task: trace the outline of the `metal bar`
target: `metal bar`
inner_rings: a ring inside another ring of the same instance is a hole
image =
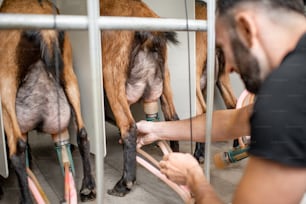
[[[132,17],[100,17],[98,21],[99,21],[99,27],[102,29],[108,29],[116,30],[120,29],[139,30],[157,30],[168,31],[172,30],[179,31],[206,31],[207,26],[206,21],[202,20],[189,20],[186,24],[186,19],[163,18],[152,18]],[[188,22],[188,28],[187,26]]]
[[[207,31],[207,22],[204,20],[188,20],[188,27],[185,19],[163,18],[154,18],[132,17],[100,17],[100,15],[96,20],[99,28],[103,30],[147,30],[176,31]],[[52,29],[77,30],[87,30],[89,23],[87,16],[65,15],[59,15],[55,18],[51,15],[15,14],[0,14],[0,29],[32,28],[41,29]]]
[[[3,116],[2,111],[1,98],[1,94],[0,97],[0,164],[1,162],[0,169],[0,175],[5,178],[8,178],[9,174],[8,164],[7,157],[6,140],[5,134],[4,131]]]
[[[215,81],[214,77],[215,69],[215,8],[216,2],[214,1],[208,1],[207,9],[208,29],[207,33],[208,37],[207,54],[207,98],[206,103],[207,101],[206,122],[206,129],[205,152],[205,162],[206,160],[204,167],[205,172],[208,182],[210,182],[210,168],[211,146],[211,137],[212,119],[214,99],[214,93]]]
[[[103,199],[104,197],[104,187],[103,183],[104,172],[104,168],[105,142],[105,121],[104,102],[103,87],[102,66],[101,33],[99,29],[97,24],[97,20],[100,16],[99,11],[100,6],[98,0],[87,0],[88,18],[89,47],[90,55],[91,74],[92,80],[91,79],[93,95],[92,103],[94,111],[93,113],[95,134],[96,156],[95,163],[96,161],[96,178],[97,198],[96,203],[104,203]]]
[[[56,16],[56,18],[52,15],[45,15],[23,14],[0,14],[0,28],[3,29],[29,28],[44,29],[53,29],[55,28],[68,30],[72,29],[81,30],[88,29],[88,18],[85,16],[78,16],[60,15]]]

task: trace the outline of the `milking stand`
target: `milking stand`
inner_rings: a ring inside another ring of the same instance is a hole
[[[137,148],[137,152],[143,157],[137,156],[136,158],[137,162],[145,168],[154,175],[160,179],[165,183],[177,193],[179,194],[183,201],[187,204],[191,204],[195,203],[194,199],[193,199],[189,190],[186,186],[178,185],[175,183],[169,180],[165,175],[160,172],[159,167],[159,162],[156,160],[150,155],[143,150],[139,148]],[[153,122],[155,121],[159,121],[158,110],[158,104],[157,102],[154,102],[150,103],[144,103],[144,109],[146,116],[146,120],[149,121]],[[166,141],[158,141],[157,144],[163,153],[164,155],[168,154],[172,152],[172,150]]]

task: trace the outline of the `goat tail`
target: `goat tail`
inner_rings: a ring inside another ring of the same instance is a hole
[[[167,46],[165,45],[169,42],[174,44],[178,44],[180,42],[177,40],[177,36],[176,32],[159,32],[141,31],[136,31],[135,36],[134,45],[141,45],[148,48],[152,51],[160,49],[162,47]]]
[[[40,55],[40,59],[44,62],[46,66],[47,72],[51,73],[54,78],[57,79],[57,76],[60,76],[62,72],[63,68],[63,62],[62,53],[64,38],[64,31],[50,30],[27,30],[29,31],[24,31],[24,35],[38,50],[39,48]]]

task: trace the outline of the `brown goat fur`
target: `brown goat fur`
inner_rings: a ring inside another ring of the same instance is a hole
[[[167,32],[131,31],[122,30],[118,31],[102,31],[102,48],[104,87],[116,124],[119,127],[123,143],[124,159],[123,175],[113,189],[108,191],[110,195],[123,196],[129,192],[136,178],[136,124],[129,106],[139,101],[146,103],[155,102],[160,99],[161,105],[165,120],[179,120],[173,102],[172,93],[170,83],[170,76],[167,63],[167,42],[177,43],[173,32]],[[158,15],[153,12],[146,4],[139,0],[100,0],[100,15],[105,16],[151,17],[158,18]],[[177,146],[171,146],[178,152],[178,143],[173,143]]]
[[[206,112],[206,105],[204,97],[206,97],[207,72],[206,68],[207,58],[207,32],[196,32],[196,114],[198,115],[202,114]],[[216,80],[216,84],[221,94],[223,100],[227,108],[230,109],[235,108],[236,104],[236,98],[231,86],[230,77],[230,73],[225,71],[225,63],[223,54],[221,50],[217,46],[216,51],[216,64],[215,68]],[[205,2],[196,0],[195,11],[196,19],[203,20],[207,20],[207,8]],[[196,147],[194,155],[198,161],[202,163],[204,160],[204,143],[196,143]]]
[[[5,131],[9,149],[9,153],[12,163],[15,168],[22,196],[21,203],[32,203],[29,191],[24,160],[24,155],[27,137],[27,133],[33,129],[36,129],[51,134],[54,139],[59,137],[59,134],[68,133],[67,127],[70,116],[72,110],[76,119],[78,144],[82,156],[84,176],[81,191],[81,200],[95,199],[95,182],[91,172],[91,166],[89,160],[89,143],[81,113],[80,102],[80,96],[77,78],[73,70],[72,59],[72,51],[68,35],[64,31],[52,30],[30,30],[17,29],[13,30],[0,30],[0,93],[2,101],[3,119]],[[46,0],[4,0],[0,9],[0,13],[44,14],[58,15],[58,9],[50,2]],[[59,99],[63,104],[58,112],[56,101],[52,96],[57,88],[64,93],[62,98]],[[46,76],[43,79],[33,74],[38,71],[41,76]],[[53,92],[45,91],[47,86],[53,90]],[[59,115],[61,124],[56,123]],[[52,99],[52,103],[47,99]],[[36,99],[31,101],[30,98]],[[61,129],[57,129],[60,125]],[[57,73],[56,68],[59,68]]]
[[[196,83],[197,91],[196,89],[197,103],[197,115],[201,114],[206,112],[206,107],[203,95],[203,92],[205,96],[206,88],[206,72],[207,50],[207,32],[196,32],[196,76],[197,78]],[[230,73],[225,71],[225,67],[223,53],[217,47],[216,52],[216,83],[219,89],[226,106],[226,107],[230,109],[235,108],[236,104],[236,98],[231,86],[230,79]],[[196,1],[196,19],[203,20],[207,20],[207,11],[206,4],[202,1]]]

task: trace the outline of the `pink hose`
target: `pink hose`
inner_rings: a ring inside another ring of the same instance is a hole
[[[237,109],[242,107],[243,105],[243,103],[248,94],[251,94],[246,90],[244,90],[239,97],[237,101],[236,108]]]
[[[145,168],[154,175],[160,179],[176,192],[179,194],[185,203],[193,203],[193,200],[189,191],[186,187],[177,185],[177,184],[171,181],[163,174],[156,168],[149,163],[140,157],[138,155],[136,158],[137,162]]]
[[[65,199],[67,204],[77,204],[77,195],[75,186],[74,179],[71,172],[69,168],[69,164],[66,163],[64,166],[65,166]]]
[[[160,179],[165,183],[177,193],[178,193],[185,203],[188,204],[194,203],[193,197],[192,199],[189,189],[185,186],[182,186],[178,185],[170,180],[163,174],[159,171],[159,162],[156,160],[150,155],[143,150],[139,148],[137,150],[138,153],[148,160],[148,161],[147,161],[142,158],[138,156],[136,158],[137,162],[145,168],[154,175]],[[172,152],[171,148],[169,146],[166,141],[160,141],[157,143],[164,155],[166,155]],[[149,160],[152,164],[148,162]]]
[[[164,155],[166,155],[172,152],[172,150],[166,142],[167,141],[158,141],[157,143],[160,148],[162,151]]]
[[[70,183],[70,189],[69,193],[70,197],[70,203],[73,204],[77,204],[77,193],[76,191],[74,179],[71,171],[69,171]]]
[[[30,177],[28,177],[28,179],[29,187],[31,191],[33,196],[38,204],[45,204],[45,202],[39,191],[34,183]]]

